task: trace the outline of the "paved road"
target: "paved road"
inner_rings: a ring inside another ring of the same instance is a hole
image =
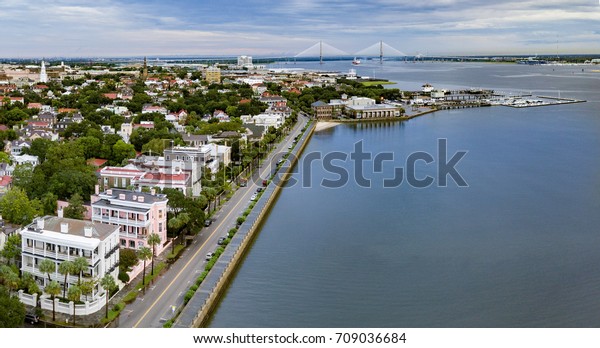
[[[240,187],[232,197],[213,217],[215,221],[210,227],[204,228],[194,239],[191,246],[186,249],[177,262],[173,264],[167,272],[153,283],[147,290],[145,294],[140,294],[135,302],[129,305],[123,310],[119,319],[119,327],[139,327],[148,328],[161,327],[165,321],[171,318],[178,307],[182,306],[185,293],[204,269],[206,254],[213,251],[218,247],[217,240],[236,225],[236,220],[250,204],[250,197],[256,192],[256,188],[261,184],[261,180],[250,180],[247,187]],[[277,145],[264,162],[259,171],[261,177],[266,178],[272,169],[270,164],[278,160],[283,152],[287,152],[294,139],[308,121],[308,117],[300,116],[296,125],[285,139]]]

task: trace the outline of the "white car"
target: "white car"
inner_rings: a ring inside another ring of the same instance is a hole
[[[255,194],[253,194],[250,199],[251,201],[255,201],[257,197],[257,195]]]

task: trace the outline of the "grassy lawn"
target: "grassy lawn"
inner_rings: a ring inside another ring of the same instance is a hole
[[[374,86],[379,85],[387,85],[396,84],[395,82],[387,81],[365,81],[360,83],[366,87]]]

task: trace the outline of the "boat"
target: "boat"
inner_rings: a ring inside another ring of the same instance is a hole
[[[353,65],[360,65],[361,63],[360,59],[359,59],[355,57],[352,62]]]

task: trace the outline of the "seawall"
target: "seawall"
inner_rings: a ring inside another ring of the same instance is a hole
[[[213,267],[190,300],[181,311],[173,326],[177,328],[204,327],[208,322],[211,314],[217,305],[221,296],[226,289],[228,283],[243,259],[260,227],[262,221],[274,203],[281,190],[282,185],[289,177],[293,168],[315,130],[316,122],[312,122],[304,132],[288,158],[290,162],[285,172],[275,176],[266,188],[252,210],[231,240]]]

